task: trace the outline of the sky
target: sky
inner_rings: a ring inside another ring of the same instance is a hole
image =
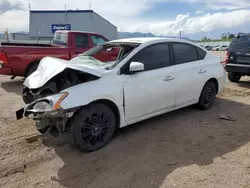
[[[145,33],[150,32],[158,36],[177,36],[181,30],[183,36],[196,39],[203,37],[216,38],[220,37],[223,32],[229,32],[233,33],[244,32],[250,32],[250,0],[91,0],[91,8],[96,12],[118,27],[118,31],[127,32],[141,32]],[[30,0],[0,0],[0,33],[8,28],[9,32],[28,31],[29,9],[29,2],[31,6],[31,10],[63,10],[66,3],[67,9],[76,10],[76,9],[83,10],[90,9],[90,0]]]

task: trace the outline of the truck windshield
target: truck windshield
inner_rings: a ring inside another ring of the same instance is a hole
[[[55,33],[54,37],[53,42],[54,45],[58,45],[67,46],[68,38],[68,34],[66,33]]]

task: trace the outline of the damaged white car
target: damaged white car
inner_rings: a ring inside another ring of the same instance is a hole
[[[85,151],[94,151],[100,149],[108,143],[117,129],[164,113],[195,104],[201,109],[207,109],[211,108],[217,94],[221,91],[225,84],[226,80],[226,75],[223,67],[220,63],[220,58],[210,53],[193,43],[182,40],[174,39],[150,38],[139,38],[135,39],[124,39],[108,42],[97,46],[69,61],[48,57],[43,59],[39,65],[37,70],[26,79],[24,83],[25,87],[23,93],[23,99],[28,105],[16,112],[17,119],[21,119],[23,116],[34,119],[38,130],[42,133],[49,131],[52,135],[57,136],[67,133],[78,149]],[[116,57],[111,57],[112,61],[108,62],[102,62],[98,60],[98,55],[107,54],[101,52],[114,50],[118,52]]]

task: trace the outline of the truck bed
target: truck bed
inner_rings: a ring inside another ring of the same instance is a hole
[[[26,46],[29,47],[27,46],[36,47],[57,47],[50,44],[45,44],[31,43],[20,43],[8,42],[10,43],[2,42],[4,43],[0,43],[0,46],[18,46],[18,47],[22,46]]]

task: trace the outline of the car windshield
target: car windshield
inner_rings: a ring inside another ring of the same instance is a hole
[[[107,42],[109,43],[104,43],[99,45],[83,53],[78,56],[79,60],[83,60],[85,64],[86,63],[90,63],[95,66],[101,67],[102,66],[106,68],[107,70],[111,69],[116,66],[119,62],[132,52],[133,50],[139,46],[139,44],[137,43],[115,43]]]

